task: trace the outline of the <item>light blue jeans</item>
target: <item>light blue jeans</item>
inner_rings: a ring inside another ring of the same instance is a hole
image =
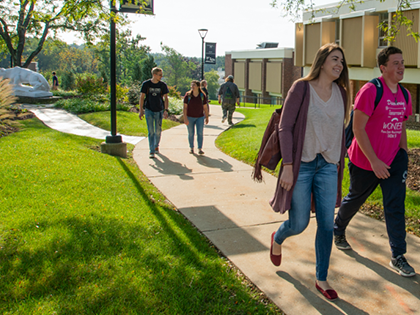
[[[189,145],[191,149],[194,148],[194,139],[195,133],[194,126],[196,127],[197,133],[197,139],[198,149],[202,149],[203,141],[203,133],[205,117],[204,116],[196,118],[197,117],[191,117],[187,116],[189,123],[187,127],[188,129],[188,135]]]
[[[145,109],[145,114],[148,132],[149,149],[150,153],[155,153],[155,147],[156,149],[159,145],[161,137],[162,126],[163,112],[163,111],[158,112],[154,112],[148,109]]]
[[[318,154],[314,160],[310,162],[301,162],[298,178],[295,186],[293,192],[291,207],[288,212],[290,218],[282,224],[276,233],[274,239],[278,244],[282,244],[286,238],[302,233],[309,224],[311,209],[311,192],[313,195],[316,212],[317,229],[315,242],[316,258],[316,279],[320,281],[326,281],[327,277],[332,246],[334,223],[334,215],[337,193],[337,165],[326,162],[322,155]]]

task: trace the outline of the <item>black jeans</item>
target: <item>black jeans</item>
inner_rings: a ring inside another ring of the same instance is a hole
[[[334,235],[344,235],[346,228],[350,221],[369,196],[370,196],[379,184],[382,190],[384,211],[387,231],[393,257],[406,253],[405,211],[406,180],[408,165],[408,157],[407,153],[404,149],[400,149],[391,164],[389,169],[390,177],[386,179],[381,179],[377,178],[373,171],[367,171],[356,166],[349,161],[350,185],[349,194],[343,200],[338,213],[335,219],[334,230]]]

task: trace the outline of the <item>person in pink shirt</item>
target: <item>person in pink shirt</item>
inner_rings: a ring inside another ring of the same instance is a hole
[[[412,113],[411,97],[408,92],[408,103],[399,82],[403,79],[405,66],[402,51],[398,48],[390,46],[381,51],[378,55],[378,63],[382,76],[378,78],[377,84],[382,86],[383,94],[375,109],[375,100],[378,88],[372,83],[365,84],[356,96],[354,108],[353,127],[354,137],[348,152],[349,160],[350,186],[349,193],[343,200],[335,220],[334,229],[334,241],[337,249],[348,250],[352,248],[346,239],[345,230],[351,220],[379,184],[382,190],[385,219],[392,255],[390,266],[403,276],[410,277],[415,275],[415,271],[409,264],[404,256],[406,252],[405,209],[406,182],[408,165],[406,121]]]

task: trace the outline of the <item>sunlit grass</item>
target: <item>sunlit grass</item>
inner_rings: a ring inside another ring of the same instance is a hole
[[[100,140],[59,133],[46,127],[36,119],[22,122],[27,126],[19,132],[0,139],[0,261],[0,313],[5,314],[277,314],[278,310],[275,305],[261,303],[259,294],[242,283],[243,279],[220,257],[212,246],[165,198],[138,169],[132,159],[124,159],[99,153]]]

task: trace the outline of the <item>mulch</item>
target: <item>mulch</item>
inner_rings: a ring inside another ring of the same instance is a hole
[[[406,182],[408,187],[412,190],[420,191],[420,150],[419,148],[415,148],[413,149],[409,149],[408,153],[409,161],[408,170],[408,174]]]

